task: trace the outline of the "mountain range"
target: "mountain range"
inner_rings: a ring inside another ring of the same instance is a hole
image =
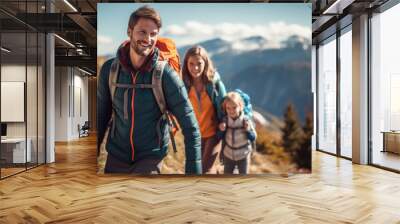
[[[295,107],[302,121],[304,121],[306,113],[313,111],[313,100],[311,92],[311,44],[310,40],[297,36],[292,36],[281,42],[279,46],[272,46],[267,39],[261,36],[253,36],[233,41],[229,41],[218,38],[205,41],[196,44],[205,48],[209,54],[224,83],[229,91],[238,88],[249,94],[253,105],[263,114],[268,113],[283,119],[284,111],[288,104],[292,103]],[[185,52],[191,46],[183,46],[178,49],[179,53],[183,59]]]

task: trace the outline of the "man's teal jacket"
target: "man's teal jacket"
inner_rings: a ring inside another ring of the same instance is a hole
[[[114,110],[114,128],[106,140],[106,150],[112,155],[122,161],[128,163],[132,163],[143,158],[150,157],[164,158],[167,154],[169,139],[169,130],[166,122],[157,123],[162,115],[151,89],[141,89],[137,88],[133,89],[116,88],[113,101],[110,96],[109,79],[111,65],[114,59],[110,59],[103,64],[98,78],[97,99],[97,110],[98,148],[102,142],[112,114],[112,110]],[[190,102],[183,82],[173,69],[167,64],[164,69],[162,80],[162,85],[167,104],[167,108],[176,118],[184,136],[185,150],[186,159],[185,164],[185,170],[186,174],[201,174],[201,138],[199,128],[192,106]],[[129,43],[122,45],[118,51],[117,56],[120,62],[120,68],[117,83],[126,84],[151,84],[152,80],[152,74],[155,64],[158,59],[158,49],[156,48],[141,68],[137,70],[134,69],[129,58]],[[161,135],[161,140],[157,134],[157,125],[160,125]],[[127,111],[129,116],[124,116],[124,111]]]

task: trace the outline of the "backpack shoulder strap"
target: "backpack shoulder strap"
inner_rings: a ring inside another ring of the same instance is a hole
[[[116,83],[118,78],[119,70],[119,62],[118,58],[115,58],[112,63],[111,66],[109,76],[109,88],[110,92],[111,102],[113,102],[116,89]],[[108,123],[109,126],[111,126],[111,137],[114,137],[115,127],[114,117],[115,115],[114,109],[112,109],[112,112],[111,117]]]
[[[154,86],[154,88],[152,88],[156,101],[162,114],[165,114],[167,110],[166,102],[163,90],[162,83],[162,77],[165,66],[167,62],[165,61],[158,61],[157,60],[156,65],[153,71],[152,78],[152,83]]]
[[[207,93],[211,99],[213,103],[216,103],[215,100],[219,93],[218,84],[221,80],[220,81],[220,76],[218,72],[216,71],[214,75],[213,80],[211,82],[207,83],[206,87]],[[216,104],[215,106],[217,106]]]
[[[243,127],[245,126],[245,122],[248,122],[249,120],[247,116],[244,116],[243,119],[242,123]]]
[[[165,67],[167,63],[167,61],[157,61],[152,76],[152,83],[153,87],[152,90],[162,115],[161,119],[162,118],[166,119],[169,126],[173,126],[177,127],[175,120],[170,118],[167,109],[166,101],[165,98],[162,85],[162,78]],[[174,152],[177,152],[176,145],[172,129],[170,129],[170,136]],[[160,130],[158,130],[160,137]]]
[[[217,85],[221,82],[221,78],[218,72],[216,70],[214,76],[214,77],[212,81],[213,86],[216,91],[218,91],[217,87],[218,88],[219,86]]]
[[[220,81],[221,78],[218,72],[216,70],[214,74],[213,81],[211,81],[215,84]]]
[[[115,93],[116,87],[115,83],[117,82],[119,72],[119,68],[120,66],[118,58],[115,58],[113,62],[112,63],[109,75],[109,82],[110,96],[112,101],[113,101]]]

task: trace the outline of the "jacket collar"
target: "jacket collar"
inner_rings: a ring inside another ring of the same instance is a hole
[[[144,72],[148,72],[152,71],[155,66],[156,62],[157,62],[159,53],[157,48],[154,48],[154,49],[145,60],[143,64],[139,69],[135,69],[131,62],[129,53],[130,51],[130,41],[128,40],[122,43],[119,48],[117,52],[117,56],[123,69],[129,72],[129,73]]]
[[[235,118],[237,119],[232,119],[232,118],[228,116],[228,119],[232,121],[230,122],[235,122],[235,123],[239,121],[242,122],[243,118],[244,120],[244,115],[243,111],[242,111],[239,116],[240,117]]]

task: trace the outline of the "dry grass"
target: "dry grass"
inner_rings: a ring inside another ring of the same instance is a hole
[[[251,157],[250,174],[264,174],[268,173],[281,174],[285,174],[291,172],[296,172],[294,163],[292,165],[289,155],[285,153],[282,147],[278,147],[280,140],[280,134],[276,132],[272,132],[264,129],[257,129],[258,136],[257,141],[257,150],[253,152]],[[162,174],[184,174],[184,168],[185,154],[182,134],[178,132],[175,137],[178,152],[175,153],[172,148],[170,143],[168,156],[164,159],[162,170]],[[217,161],[212,172],[210,173],[216,173],[223,174],[223,165],[218,161]]]
[[[257,141],[257,150],[252,153],[250,165],[250,174],[265,174],[269,173],[278,174],[284,174],[296,172],[296,167],[291,161],[289,154],[285,153],[282,147],[278,146],[280,141],[280,134],[276,132],[272,132],[265,129],[257,129],[258,136]],[[183,139],[181,132],[175,134],[175,140],[177,148],[177,152],[175,153],[172,148],[172,144],[169,145],[169,151],[166,157],[163,161],[162,174],[184,174],[184,169],[185,155]],[[102,143],[100,156],[98,158],[98,174],[104,173],[105,161],[107,157],[107,153]],[[223,174],[223,166],[218,160],[215,165],[212,173]]]

